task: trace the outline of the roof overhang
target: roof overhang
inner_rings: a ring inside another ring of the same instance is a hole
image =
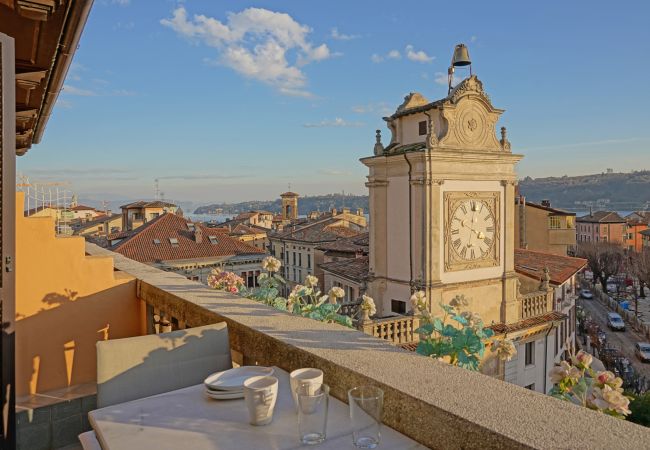
[[[41,141],[45,128],[62,87],[94,0],[0,0],[0,32],[14,38],[15,42],[16,96],[16,155],[23,155],[33,144],[37,144]]]

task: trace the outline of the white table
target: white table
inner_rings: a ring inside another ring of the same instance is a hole
[[[260,449],[285,450],[301,448],[328,449],[353,449],[348,405],[330,396],[326,442],[315,446],[305,446],[300,444],[298,436],[298,417],[295,411],[290,391],[288,373],[276,367],[274,375],[279,379],[279,391],[272,424],[265,426],[253,426],[248,423],[248,413],[243,399],[216,401],[205,397],[203,385],[198,385],[154,396],[99,409],[89,413],[89,420],[103,449],[107,450],[128,449],[181,449],[256,450]],[[380,449],[425,449],[420,444],[386,426],[382,426]]]

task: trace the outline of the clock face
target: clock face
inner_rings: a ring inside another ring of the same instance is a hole
[[[500,247],[499,242],[499,202],[500,194],[496,192],[445,192],[444,196],[445,206],[445,271],[453,271],[495,266],[499,264]]]
[[[493,212],[489,206],[484,201],[475,199],[468,199],[457,204],[455,209],[452,214],[450,228],[451,245],[454,252],[462,259],[468,261],[473,261],[487,257],[495,241],[495,220]]]

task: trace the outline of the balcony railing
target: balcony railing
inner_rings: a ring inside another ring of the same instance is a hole
[[[419,337],[415,331],[419,326],[419,319],[412,316],[400,316],[376,320],[364,324],[360,324],[359,327],[363,332],[370,335],[390,342],[394,344],[404,344],[418,341]]]
[[[553,292],[536,291],[523,295],[520,300],[521,302],[521,319],[525,319],[542,315],[553,310]]]
[[[290,315],[249,300],[212,290],[176,274],[165,272],[130,260],[120,255],[114,255],[116,269],[126,272],[137,278],[137,297],[146,304],[150,314],[150,329],[155,329],[152,312],[157,311],[159,326],[196,326],[225,321],[228,325],[231,347],[236,360],[246,364],[274,365],[288,371],[301,367],[314,367],[322,369],[335,397],[347,403],[347,390],[355,386],[369,384],[383,388],[385,395],[383,423],[431,448],[644,448],[650,440],[650,430],[483,375],[439,362],[405,350],[353,329]],[[108,251],[88,243],[87,252],[94,255],[113,255]]]

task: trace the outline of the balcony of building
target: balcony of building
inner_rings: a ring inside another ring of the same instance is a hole
[[[454,367],[422,356],[387,342],[412,336],[415,324],[403,320],[398,324],[374,323],[373,336],[353,329],[290,315],[244,298],[209,289],[178,274],[162,271],[85,242],[82,237],[55,237],[50,218],[17,218],[18,242],[18,308],[16,357],[18,398],[18,448],[61,447],[75,442],[77,434],[89,428],[87,412],[95,408],[95,343],[99,340],[141,335],[223,322],[228,326],[231,351],[234,363],[276,366],[288,371],[303,367],[322,368],[333,396],[345,402],[347,389],[364,383],[379,386],[385,391],[384,424],[431,448],[642,448],[650,437],[647,429],[545,396],[482,374]],[[550,306],[548,296],[523,296],[521,318],[546,312]]]

